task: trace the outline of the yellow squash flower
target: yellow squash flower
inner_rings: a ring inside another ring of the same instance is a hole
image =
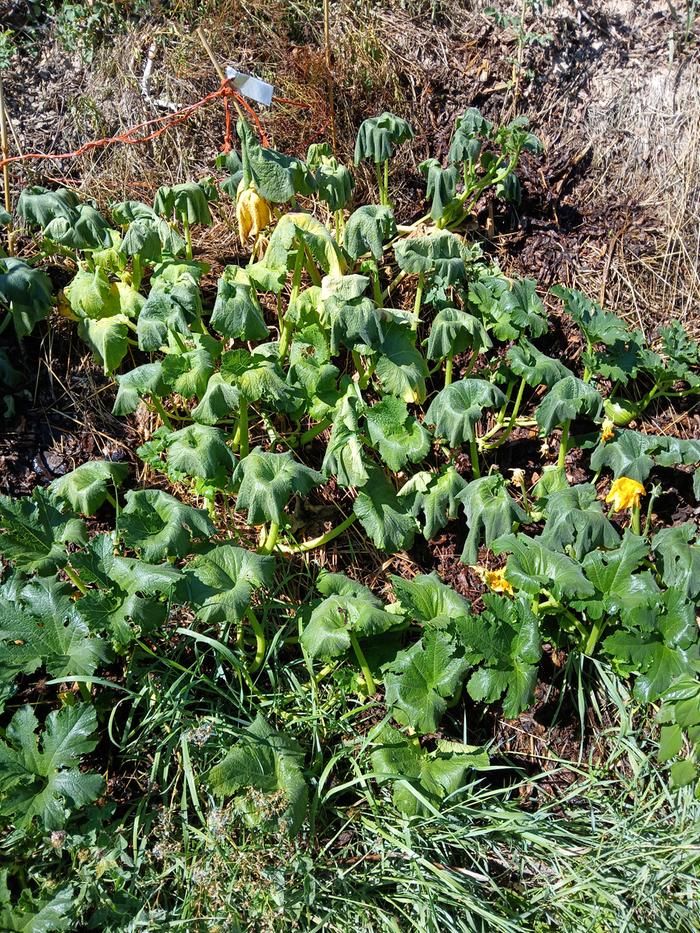
[[[241,242],[245,244],[249,237],[257,238],[258,234],[269,225],[272,219],[272,212],[270,203],[259,195],[254,185],[245,187],[242,180],[238,189],[236,203],[236,214]]]
[[[611,489],[604,501],[612,504],[613,511],[617,512],[628,508],[640,508],[641,497],[646,494],[646,490],[642,484],[628,477],[620,477],[613,482]]]
[[[493,592],[513,595],[513,588],[509,581],[505,578],[505,568],[501,568],[493,571],[486,570],[484,574],[484,581]]]
[[[613,421],[607,418],[603,422],[602,426],[601,435],[601,442],[604,443],[608,441],[613,439],[615,434],[614,430],[615,426]]]

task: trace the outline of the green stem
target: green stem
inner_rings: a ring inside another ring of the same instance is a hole
[[[264,660],[266,648],[266,641],[263,629],[252,610],[249,607],[246,611],[246,617],[250,624],[255,636],[256,644],[256,653],[253,662],[247,667],[250,674],[257,672],[261,666]]]
[[[289,300],[287,312],[284,318],[279,345],[279,355],[280,361],[284,361],[289,348],[293,326],[292,322],[289,316],[289,310],[296,302],[300,287],[301,279],[305,256],[303,245],[297,242],[297,249],[293,274],[291,295]]]
[[[378,189],[379,197],[379,202],[381,206],[386,204],[383,187],[383,180],[381,167],[381,163],[375,163],[375,171]]]
[[[322,421],[311,429],[310,429],[300,436],[299,441],[299,446],[303,447],[324,431],[333,424],[333,419],[327,418]]]
[[[77,573],[67,564],[64,568],[66,575],[76,588],[84,595],[86,595],[88,591],[87,587]]]
[[[334,215],[335,223],[335,234],[336,242],[340,244],[344,232],[345,222],[344,213],[342,209],[335,211]]]
[[[274,522],[270,522],[269,530],[267,534],[263,545],[259,549],[260,553],[265,554],[270,554],[276,546],[280,528],[278,523]]]
[[[631,512],[631,516],[630,527],[634,534],[641,535],[641,504],[632,507]]]
[[[173,425],[159,398],[156,396],[151,396],[151,403],[165,426],[172,430]]]
[[[470,441],[470,453],[473,477],[476,479],[481,477],[478,459],[478,442],[475,434]]]
[[[367,388],[371,374],[369,368],[366,369],[363,363],[362,358],[359,352],[352,350],[352,359],[359,377],[359,388],[363,390]]]
[[[469,377],[473,370],[477,361],[479,354],[479,350],[475,349],[473,352],[466,370],[461,378],[465,379]]]
[[[142,280],[143,275],[142,268],[141,257],[137,254],[132,257],[132,287],[135,291],[139,290]]]
[[[502,445],[507,439],[512,432],[514,426],[517,418],[522,401],[526,384],[526,379],[522,377],[511,415],[504,432],[491,447],[494,449]]]
[[[425,281],[424,275],[421,271],[419,275],[414,305],[414,318],[411,327],[412,331],[417,331],[419,320]]]
[[[591,630],[585,645],[584,652],[585,656],[592,656],[594,650],[605,628],[605,621],[601,619],[593,623]]]
[[[363,676],[367,690],[368,696],[373,696],[376,692],[376,686],[368,665],[367,661],[361,648],[354,632],[350,631],[349,634],[350,642],[355,654]]]
[[[186,257],[189,261],[193,259],[193,251],[191,233],[190,224],[186,215],[183,215],[182,219],[183,229],[185,235],[186,245]]]
[[[249,428],[248,419],[249,411],[248,404],[245,400],[241,399],[239,406],[239,416],[237,430],[240,446],[239,455],[241,459],[247,456],[249,451]]]
[[[375,265],[371,273],[374,297],[374,301],[378,308],[383,308],[383,298],[380,281],[379,273],[379,269],[377,265]]]
[[[342,522],[324,534],[296,545],[286,545],[282,544],[278,546],[278,550],[284,553],[293,554],[305,553],[325,545],[339,536],[356,521],[356,516],[354,512]]]
[[[445,387],[449,386],[452,382],[453,372],[453,356],[449,354],[446,359],[445,366],[445,379],[444,383]]]
[[[388,188],[389,168],[389,161],[388,159],[384,161],[383,170],[384,197],[384,204],[389,206]]]
[[[567,452],[569,438],[570,422],[566,421],[563,425],[557,464],[559,468],[565,468],[565,460]]]

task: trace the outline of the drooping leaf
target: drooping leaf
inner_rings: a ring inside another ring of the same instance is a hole
[[[40,740],[36,734],[39,723],[31,707],[27,704],[15,713],[5,732],[5,740],[0,740],[0,813],[11,819],[18,828],[28,829],[35,819],[47,830],[59,829],[66,824],[69,813],[81,808],[95,800],[105,787],[101,775],[79,771],[80,758],[92,751],[98,742],[92,736],[97,726],[96,710],[88,703],[60,708],[49,713]]]
[[[163,363],[159,362],[144,364],[122,375],[116,375],[118,389],[112,412],[119,416],[129,414],[136,410],[141,400],[146,396],[163,397],[167,391],[167,387],[163,379]]]
[[[26,187],[21,191],[17,206],[17,213],[27,224],[44,228],[54,217],[61,217],[70,218],[80,202],[76,193],[65,188],[59,188],[53,191],[40,186]]]
[[[54,505],[48,491],[37,486],[30,497],[15,499],[0,495],[0,556],[13,563],[23,572],[49,575],[66,565],[68,558],[66,544],[84,544],[87,540],[86,527],[80,519],[69,514],[63,514]]]
[[[381,343],[384,335],[381,311],[369,297],[359,297],[352,300],[346,300],[333,296],[325,302],[326,313],[330,320],[331,349],[332,355],[337,355],[341,346],[353,350],[363,347],[377,350]]]
[[[171,391],[186,398],[195,396],[202,397],[206,391],[209,380],[214,371],[214,363],[211,353],[204,346],[182,352],[175,352],[165,355],[162,361],[162,372],[163,380]]]
[[[457,472],[453,466],[449,465],[439,473],[420,472],[411,477],[399,491],[399,498],[407,498],[412,514],[417,518],[423,516],[423,533],[426,540],[431,540],[438,531],[445,527],[448,521],[456,518],[459,510],[459,493],[466,487],[466,482]]]
[[[365,414],[370,440],[382,459],[393,472],[398,472],[409,462],[418,462],[424,458],[430,447],[430,436],[424,427],[408,412],[405,402],[395,397],[388,395],[367,410]]]
[[[619,535],[604,513],[595,488],[592,484],[582,484],[553,492],[548,497],[546,507],[546,522],[540,539],[548,548],[564,551],[570,548],[577,560],[581,561],[587,553],[597,548],[614,549],[619,542]]]
[[[586,577],[594,587],[594,593],[587,594],[595,598],[585,601],[585,610],[590,618],[600,618],[604,612],[615,614],[621,611],[630,611],[639,605],[645,605],[656,598],[659,590],[651,574],[647,572],[637,572],[648,554],[648,546],[644,538],[627,530],[623,536],[622,542],[613,550],[593,550],[584,557],[582,564]]]
[[[457,308],[451,307],[445,307],[438,312],[432,323],[427,345],[427,357],[432,360],[444,359],[469,349],[480,351],[491,347],[492,343],[483,325],[479,319]]]
[[[171,187],[167,186],[160,187],[156,193],[154,204],[154,211],[169,220],[173,215],[181,220],[185,220],[190,224],[198,224],[209,226],[213,222],[209,208],[209,190],[207,186],[196,182],[185,182]]]
[[[602,409],[602,399],[598,392],[591,386],[574,376],[568,376],[553,385],[540,403],[534,415],[541,432],[546,434],[578,417],[598,418]]]
[[[87,317],[80,320],[78,326],[78,333],[82,340],[89,346],[98,362],[102,364],[103,371],[106,376],[116,370],[128,352],[128,319],[126,315],[118,314],[96,320]]]
[[[0,257],[0,308],[5,308],[12,316],[17,337],[21,339],[31,333],[37,322],[46,318],[52,308],[52,292],[50,280],[41,270],[33,268],[21,260],[11,257]]]
[[[624,476],[644,484],[655,463],[664,466],[672,466],[678,464],[692,464],[700,460],[700,441],[685,440],[663,435],[650,435],[640,432],[626,429],[616,431],[614,440],[599,444],[591,456],[591,469],[598,471],[607,466],[612,469],[615,479]]]
[[[240,399],[240,393],[237,387],[232,384],[232,377],[227,378],[220,373],[215,372],[209,378],[206,389],[199,402],[191,412],[193,420],[203,425],[213,425],[229,417],[239,409]]]
[[[126,495],[126,504],[117,518],[117,533],[126,546],[137,550],[145,561],[159,561],[169,557],[183,557],[188,553],[193,539],[206,539],[215,534],[215,529],[205,512],[183,503],[170,494],[158,489],[130,490]]]
[[[354,260],[369,252],[378,263],[382,258],[384,245],[396,236],[397,232],[393,213],[390,207],[381,205],[363,205],[355,210],[346,222],[343,239],[343,244],[350,257]]]
[[[249,826],[257,830],[283,832],[292,835],[299,831],[307,810],[308,790],[302,769],[304,753],[296,741],[283,733],[274,731],[259,712],[256,718],[241,736],[235,746],[229,750],[224,759],[209,772],[208,784],[216,797],[235,796],[235,807]]]
[[[427,181],[426,200],[430,202],[430,216],[436,221],[442,220],[447,208],[455,198],[459,174],[455,165],[444,168],[436,158],[430,158],[419,164],[419,170]]]
[[[518,524],[528,520],[527,514],[508,493],[506,482],[500,472],[472,480],[459,494],[458,498],[464,509],[469,530],[461,558],[464,563],[475,565],[479,548],[482,543],[489,547],[497,537],[513,531]]]
[[[508,350],[507,357],[512,371],[516,375],[525,380],[528,385],[534,388],[544,385],[550,388],[562,379],[573,376],[572,372],[568,369],[558,360],[545,355],[526,339],[522,338],[519,344],[512,347]]]
[[[396,147],[405,141],[413,138],[413,130],[404,119],[389,112],[383,112],[381,115],[365,119],[359,128],[355,143],[354,154],[354,161],[357,166],[365,159],[377,164],[384,162],[392,157]]]
[[[249,453],[237,466],[232,480],[238,487],[237,507],[248,511],[247,521],[252,525],[259,525],[274,521],[278,526],[284,522],[284,509],[294,494],[306,495],[310,490],[323,481],[323,475],[294,460],[291,451],[279,454],[265,451],[258,447]]]
[[[196,556],[186,567],[181,587],[182,598],[196,609],[197,617],[209,624],[222,624],[226,622],[239,622],[250,605],[253,592],[271,586],[274,569],[274,558],[259,555],[240,547],[225,544],[216,547],[204,554]]]
[[[485,380],[468,378],[454,383],[442,389],[433,400],[425,416],[426,423],[435,425],[435,435],[446,439],[452,448],[456,448],[466,441],[475,439],[475,426],[480,420],[485,409],[499,408],[507,401],[500,389]]]
[[[398,653],[394,660],[382,668],[385,686],[385,701],[396,721],[424,733],[435,731],[451,697],[455,694],[468,668],[465,658],[456,656],[456,645],[446,633],[432,629],[410,647]]]
[[[587,340],[591,344],[602,343],[608,346],[613,346],[618,341],[624,343],[631,337],[631,333],[622,319],[611,312],[603,311],[598,304],[590,300],[581,292],[558,284],[550,289],[551,293],[564,301],[564,309],[573,319],[583,332]]]
[[[368,477],[366,484],[359,490],[355,504],[354,511],[373,544],[379,549],[392,553],[410,547],[418,527],[417,521],[407,508],[405,503],[399,499],[393,486],[382,470],[372,465],[367,471]]]
[[[94,515],[107,499],[112,490],[122,484],[129,471],[129,463],[95,460],[86,462],[67,474],[54,480],[50,485],[51,492],[59,498],[67,502],[74,511],[87,515]]]
[[[326,448],[322,468],[325,475],[335,475],[339,485],[347,487],[364,486],[368,479],[368,462],[363,452],[363,444],[359,420],[364,406],[358,398],[353,388],[349,387],[345,395],[338,402],[333,417],[333,425],[330,438]]]
[[[398,265],[403,271],[428,275],[434,274],[436,278],[446,286],[453,285],[465,280],[468,266],[480,255],[480,250],[465,246],[461,239],[446,229],[428,235],[407,238],[398,241],[394,250]]]
[[[425,381],[428,375],[428,368],[420,352],[414,345],[414,334],[406,327],[393,322],[385,326],[378,348],[379,353],[375,366],[375,374],[384,392],[397,396],[406,402],[420,404],[425,400],[427,392]]]
[[[78,204],[71,212],[69,216],[62,215],[54,217],[44,228],[43,233],[46,238],[65,247],[75,250],[94,250],[111,247],[112,243],[111,231],[107,222],[95,208],[88,204]]]
[[[211,321],[211,325],[224,337],[231,339],[254,340],[264,340],[269,333],[254,289],[245,273],[237,267],[227,266],[219,280],[217,294]]]

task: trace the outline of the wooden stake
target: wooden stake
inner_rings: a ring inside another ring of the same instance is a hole
[[[201,28],[197,26],[196,33],[204,49],[211,61],[221,81],[227,83],[231,80],[226,77],[225,72],[216,58]],[[245,119],[237,101],[233,97],[233,102],[240,118]]]
[[[5,160],[9,158],[9,148],[7,134],[7,125],[2,77],[0,77],[0,150],[2,154],[2,159]],[[10,181],[9,164],[3,164],[3,173],[4,201],[6,211],[11,215],[12,209],[10,186]],[[13,247],[12,226],[11,222],[7,225],[8,241],[8,255],[13,255]]]
[[[330,0],[324,0],[324,31],[325,61],[327,73],[327,81],[330,116],[331,140],[334,155],[337,151],[334,107],[334,99],[331,50],[330,45]]]

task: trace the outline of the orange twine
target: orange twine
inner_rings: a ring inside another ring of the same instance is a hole
[[[196,102],[171,115],[165,115],[140,123],[117,135],[87,142],[74,151],[59,153],[27,153],[0,160],[0,169],[6,165],[31,160],[60,160],[74,158],[94,149],[102,148],[115,143],[123,143],[129,145],[141,144],[156,139],[172,127],[182,124],[201,108],[220,98],[224,100],[225,114],[225,128],[224,151],[230,151],[232,143],[232,123],[230,109],[230,100],[235,100],[238,105],[244,109],[251,118],[260,136],[261,143],[265,148],[270,145],[258,115],[244,97],[233,88],[227,78],[218,89]],[[284,98],[272,97],[275,102],[307,109],[310,105]],[[157,128],[144,136],[133,135],[148,128],[160,124]]]

